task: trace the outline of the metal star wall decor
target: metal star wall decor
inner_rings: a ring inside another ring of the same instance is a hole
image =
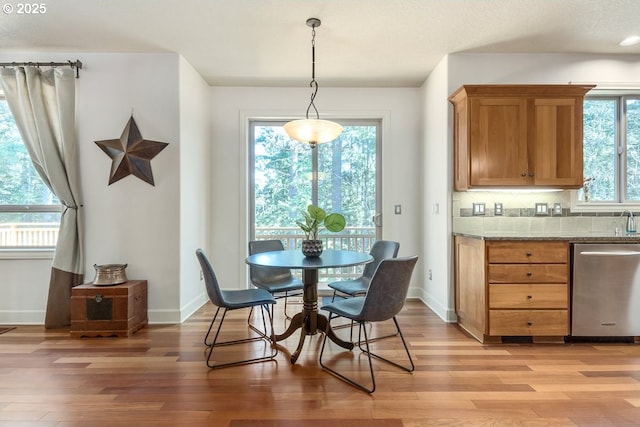
[[[131,174],[154,186],[154,181],[150,161],[169,144],[167,143],[143,139],[132,115],[123,131],[120,139],[103,140],[95,142],[112,160],[109,185]]]

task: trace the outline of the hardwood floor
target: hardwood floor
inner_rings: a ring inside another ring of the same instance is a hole
[[[296,366],[289,365],[287,349],[295,349],[298,333],[284,341],[276,361],[210,371],[205,364],[205,348],[202,341],[214,309],[209,304],[182,325],[150,325],[129,338],[70,338],[68,331],[47,331],[37,326],[21,326],[0,335],[0,426],[116,426],[313,427],[540,426],[640,426],[640,346],[633,344],[479,344],[454,325],[444,323],[420,302],[409,301],[398,318],[414,358],[416,370],[410,374],[380,362],[375,364],[377,389],[373,395],[364,394],[320,369],[317,359],[321,336],[309,337]],[[235,311],[227,320],[233,332],[246,332],[246,311]],[[344,353],[335,349],[336,362],[349,365],[365,361],[358,351]],[[401,357],[397,341],[385,339],[377,345],[386,356]],[[282,308],[277,306],[276,330],[283,329]],[[239,355],[232,347],[224,347],[225,356]],[[338,334],[348,338],[348,329],[339,329]],[[253,344],[246,348],[257,350],[261,344]],[[376,327],[382,334],[389,329]]]

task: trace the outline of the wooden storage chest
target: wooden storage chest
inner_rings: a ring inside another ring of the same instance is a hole
[[[101,336],[107,336],[128,337],[147,324],[147,280],[130,280],[122,284],[110,286],[99,286],[89,283],[74,287],[71,291],[71,337],[78,338],[84,336],[92,337]]]

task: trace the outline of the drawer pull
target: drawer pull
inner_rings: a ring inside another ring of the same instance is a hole
[[[527,272],[527,276],[530,277],[532,276],[532,272],[528,271],[530,272]]]
[[[534,324],[530,321],[528,321],[527,323],[527,327],[528,325],[529,327],[533,325]]]
[[[527,299],[532,299],[532,295],[527,295]]]
[[[532,255],[532,253],[530,252],[526,252],[526,256],[529,257],[533,256]]]
[[[94,300],[98,303],[102,302],[104,298],[102,294],[96,294]]]

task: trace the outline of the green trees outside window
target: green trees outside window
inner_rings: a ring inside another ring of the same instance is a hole
[[[50,247],[55,245],[60,218],[60,206],[58,201],[44,183],[35,170],[6,101],[0,97],[0,247]]]
[[[376,234],[372,219],[376,212],[376,156],[378,123],[346,125],[340,137],[331,143],[319,144],[314,150],[305,144],[290,139],[284,131],[280,122],[254,122],[252,126],[252,154],[253,162],[252,175],[254,228],[256,235],[272,234],[282,234],[284,229],[291,228],[290,233],[297,233],[296,221],[309,204],[322,206],[327,211],[340,213],[346,217],[347,228],[341,234],[360,233],[364,227],[367,233]]]
[[[583,203],[640,203],[640,96],[611,96],[607,97],[591,97],[584,100],[584,168],[585,186],[579,193],[579,200]]]

